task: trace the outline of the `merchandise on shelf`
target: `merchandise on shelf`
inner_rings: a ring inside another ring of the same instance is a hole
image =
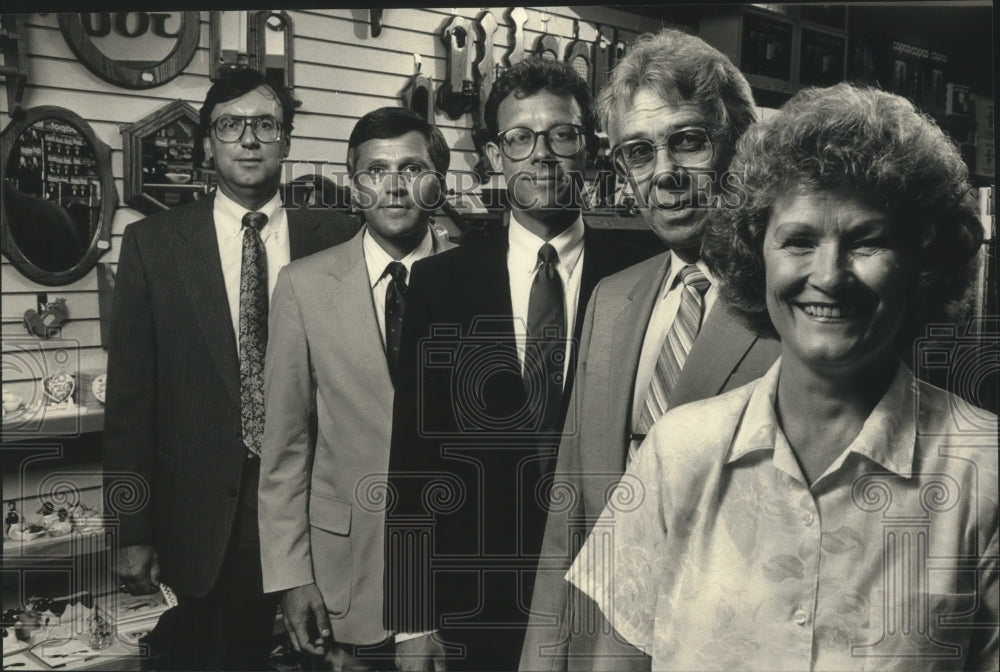
[[[64,508],[60,508],[57,513],[58,518],[47,526],[48,534],[53,537],[63,536],[68,534],[73,530],[73,526],[72,522],[68,520],[68,511]]]

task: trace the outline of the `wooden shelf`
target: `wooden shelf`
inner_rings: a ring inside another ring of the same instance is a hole
[[[8,538],[4,539],[2,550],[4,566],[22,565],[30,561],[32,563],[62,558],[70,558],[106,550],[110,544],[104,528],[99,529],[85,532],[74,531],[59,537],[46,536],[29,540],[15,540]]]
[[[98,432],[103,429],[104,405],[95,401],[76,405],[74,410],[64,410],[48,412],[45,406],[34,409],[26,409],[16,416],[8,417],[3,420],[0,439],[3,445],[7,445],[56,437],[61,438],[72,437],[87,433]]]

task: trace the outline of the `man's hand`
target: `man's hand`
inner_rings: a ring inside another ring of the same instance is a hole
[[[288,590],[282,595],[281,604],[284,625],[295,651],[303,651],[316,655],[324,655],[324,639],[329,638],[332,633],[325,605],[318,587],[313,583]]]
[[[446,670],[443,645],[437,638],[437,633],[430,634],[415,638],[397,642],[395,660],[399,672],[442,672]]]
[[[153,593],[158,590],[160,571],[157,552],[152,545],[132,545],[120,548],[117,554],[115,570],[118,582],[130,593],[136,595]]]

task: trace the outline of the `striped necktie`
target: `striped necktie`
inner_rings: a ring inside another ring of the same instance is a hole
[[[668,410],[670,396],[697,335],[700,327],[704,306],[704,295],[711,283],[694,264],[688,264],[680,270],[679,277],[683,285],[678,311],[665,339],[655,366],[654,374],[645,396],[636,432],[643,435],[649,432],[649,428]]]

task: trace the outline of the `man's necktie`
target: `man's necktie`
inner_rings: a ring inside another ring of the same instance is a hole
[[[406,280],[407,276],[406,266],[397,261],[392,261],[387,266],[383,275],[389,275],[390,279],[386,290],[385,311],[385,336],[386,352],[390,375],[395,384],[399,355],[401,333],[407,288]]]
[[[546,243],[539,249],[537,271],[530,290],[526,336],[524,379],[530,407],[540,409],[538,429],[543,433],[559,432],[564,372],[566,325],[563,285],[557,267],[559,260],[557,252],[551,244]]]
[[[700,328],[704,305],[704,295],[711,283],[694,264],[688,264],[680,270],[679,277],[683,285],[678,311],[665,339],[658,358],[650,385],[645,395],[637,429],[638,434],[647,434],[650,427],[667,411],[671,394]]]
[[[242,249],[239,309],[239,345],[241,413],[244,444],[253,456],[260,456],[264,424],[264,385],[263,374],[268,332],[268,285],[266,251],[259,232],[267,222],[267,215],[257,212],[248,212],[242,219],[244,230]]]

